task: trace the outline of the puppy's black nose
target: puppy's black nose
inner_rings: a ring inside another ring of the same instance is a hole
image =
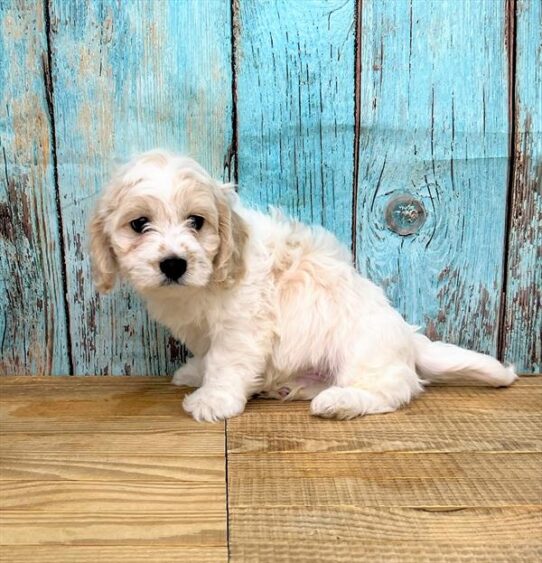
[[[169,279],[173,281],[177,281],[185,272],[187,268],[187,263],[185,259],[179,258],[169,258],[160,262],[160,269],[165,275]]]

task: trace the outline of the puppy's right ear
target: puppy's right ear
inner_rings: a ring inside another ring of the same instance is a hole
[[[112,289],[115,283],[117,272],[117,262],[114,254],[112,250],[109,238],[105,230],[105,225],[106,213],[99,203],[90,221],[90,246],[92,267],[94,283],[99,291],[105,293]]]

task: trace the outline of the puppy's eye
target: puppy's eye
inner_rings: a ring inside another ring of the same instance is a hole
[[[148,225],[149,221],[147,217],[141,217],[139,218],[134,220],[130,222],[130,225],[133,230],[137,233],[142,233],[146,225]]]
[[[189,222],[191,227],[198,231],[203,227],[204,221],[205,221],[203,217],[196,215],[192,215],[188,217]]]

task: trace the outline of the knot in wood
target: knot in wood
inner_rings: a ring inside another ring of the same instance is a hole
[[[389,229],[402,236],[413,234],[419,230],[425,222],[426,218],[426,212],[422,202],[414,197],[410,194],[400,194],[392,197],[386,206],[385,215],[386,222]]]

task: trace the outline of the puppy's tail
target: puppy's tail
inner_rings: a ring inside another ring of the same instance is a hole
[[[506,367],[497,360],[487,355],[467,350],[454,345],[441,342],[433,342],[423,335],[415,333],[414,337],[416,353],[416,365],[417,371],[422,378],[429,382],[448,381],[459,378],[466,378],[480,381],[495,387],[508,386],[518,379],[513,366]]]

